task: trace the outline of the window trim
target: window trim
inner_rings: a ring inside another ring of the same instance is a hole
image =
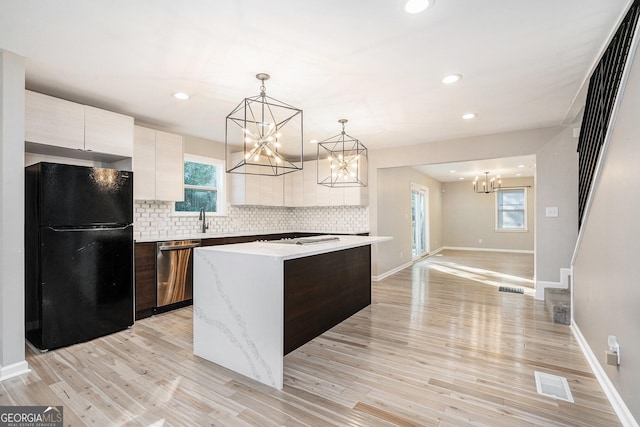
[[[498,189],[495,193],[495,204],[494,208],[495,218],[495,232],[503,233],[519,233],[528,232],[528,217],[527,213],[528,209],[528,193],[526,185],[521,187],[514,187],[502,189]],[[523,228],[499,228],[499,192],[504,191],[508,191],[510,190],[523,190],[524,195],[523,220]]]
[[[216,166],[216,183],[219,184],[215,187],[211,187],[188,185],[184,184],[184,171],[183,174],[183,194],[185,188],[190,188],[215,189],[217,193],[218,208],[218,212],[206,212],[206,216],[226,216],[226,182],[225,161],[220,159],[198,155],[185,153],[183,156],[183,162],[192,162],[212,165]],[[188,217],[199,216],[199,212],[195,212],[175,211],[175,201],[172,204],[172,216],[179,216]]]

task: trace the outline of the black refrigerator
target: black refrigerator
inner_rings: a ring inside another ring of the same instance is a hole
[[[25,179],[25,315],[27,339],[40,350],[47,350],[79,343],[125,329],[134,323],[133,262],[133,172],[110,169],[49,163],[44,162],[26,167]]]

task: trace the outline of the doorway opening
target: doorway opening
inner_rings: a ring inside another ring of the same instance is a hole
[[[423,257],[429,253],[429,205],[428,188],[417,184],[411,183],[411,201],[412,223],[412,258],[415,259]]]

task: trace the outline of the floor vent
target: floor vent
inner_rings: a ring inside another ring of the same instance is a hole
[[[506,292],[515,293],[524,294],[524,289],[522,288],[510,287],[500,286],[499,289],[500,292]]]
[[[537,392],[541,395],[574,403],[571,391],[566,378],[550,374],[534,371],[535,378],[536,382]]]

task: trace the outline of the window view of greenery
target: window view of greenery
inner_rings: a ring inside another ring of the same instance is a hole
[[[188,161],[184,161],[184,201],[175,203],[175,212],[197,212],[204,207],[206,212],[217,212],[217,191],[216,166],[209,164]]]
[[[510,190],[498,190],[498,206],[497,210],[498,220],[498,229],[513,230],[522,230],[526,229],[525,218],[525,210],[526,206],[525,191],[524,189],[514,189]]]

